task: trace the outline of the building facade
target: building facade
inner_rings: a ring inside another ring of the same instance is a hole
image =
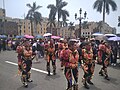
[[[0,17],[5,17],[6,16],[5,9],[0,8]]]
[[[107,23],[103,23],[102,21],[102,23],[98,22],[87,22],[86,25],[83,25],[82,23],[81,30],[81,36],[84,37],[92,38],[93,37],[92,34],[98,32],[102,33],[103,34],[116,34],[116,29],[112,27],[110,27]],[[75,31],[76,35],[77,37],[79,33],[80,28],[79,30],[79,25],[75,25],[75,27],[76,33]]]
[[[31,35],[31,25],[30,20],[24,19],[18,19],[16,18],[12,20],[12,21],[17,23],[18,27],[18,35],[25,35],[26,34]]]
[[[0,30],[1,28],[0,34],[7,34],[5,35],[11,34],[9,35],[10,37],[12,32],[15,33],[13,36],[16,35],[26,35],[24,34],[32,35],[31,29],[32,31],[33,29],[33,34],[34,36],[39,35],[44,35],[46,33],[52,33],[54,35],[60,36],[64,38],[78,38],[79,34],[79,29],[80,31],[79,25],[75,25],[75,30],[69,30],[69,26],[59,26],[58,28],[58,23],[59,22],[55,21],[56,25],[56,27],[52,27],[52,29],[49,24],[48,26],[48,18],[44,17],[43,16],[43,20],[41,21],[42,22],[37,24],[33,22],[32,23],[31,25],[31,21],[26,19],[22,19],[16,18],[12,19],[11,17],[6,17],[6,15],[5,10],[0,8]],[[91,22],[83,23],[81,27],[81,36],[85,37],[89,37],[92,38],[92,34],[96,32],[101,32],[99,33],[108,34],[106,33],[110,34],[113,33],[111,34],[116,34],[116,29],[111,27],[106,23],[104,23],[100,21],[101,22]]]
[[[14,36],[18,35],[18,28],[17,23],[13,22],[0,22],[0,34],[5,35],[7,35],[9,37],[16,37]]]
[[[43,34],[47,33],[47,28],[48,18],[44,17],[42,21],[41,20],[40,24],[37,24],[37,33],[34,34],[37,35],[39,34],[40,35],[45,35]]]

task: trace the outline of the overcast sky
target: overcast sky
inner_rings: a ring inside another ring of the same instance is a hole
[[[41,12],[42,16],[44,17],[48,17],[49,13],[49,9],[47,9],[48,4],[55,4],[55,1],[57,0],[4,0],[5,4],[6,14],[6,16],[14,18],[24,18],[24,14],[27,14],[27,11],[30,9],[25,5],[29,3],[32,4],[34,3],[32,2],[36,2],[37,5],[44,6],[37,11]],[[62,0],[68,2],[68,4],[64,9],[68,10],[70,14],[69,21],[75,22],[75,24],[76,24],[80,23],[74,19],[75,12],[76,13],[77,13],[79,17],[79,10],[81,7],[83,12],[82,15],[86,10],[87,14],[87,18],[88,17],[87,21],[96,21],[94,22],[102,20],[102,13],[101,15],[98,11],[97,13],[96,10],[93,10],[93,3],[97,0]],[[115,27],[116,27],[117,31],[117,33],[120,33],[120,27],[117,27],[118,21],[118,16],[120,16],[120,0],[113,0],[116,2],[117,6],[118,6],[117,11],[113,12],[111,11],[109,15],[106,15],[106,21],[110,26]],[[3,8],[3,0],[0,0],[0,8]]]

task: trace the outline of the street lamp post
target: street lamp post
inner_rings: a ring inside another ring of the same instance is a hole
[[[80,17],[77,17],[77,13],[75,13],[75,20],[79,20],[79,36],[78,36],[80,39],[81,35],[81,29],[82,19],[86,19],[87,12],[85,10],[84,17],[81,16],[82,12],[82,11],[81,7],[79,11]]]

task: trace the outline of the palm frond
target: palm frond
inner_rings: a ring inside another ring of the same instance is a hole
[[[32,16],[31,9],[30,9],[27,14],[26,17],[26,19],[30,19]]]
[[[49,9],[50,8],[51,9],[55,8],[54,4],[50,4],[46,7]]]
[[[62,10],[62,13],[66,15],[68,18],[69,16],[69,12],[66,10]]]
[[[102,12],[102,8],[103,4],[102,0],[97,0],[93,5],[93,9],[95,9],[99,12],[101,13]]]
[[[110,8],[109,8],[111,5],[112,11],[116,11],[117,9],[117,3],[116,5],[115,1],[111,0],[96,0],[94,4],[93,5],[93,9],[95,9],[99,12],[101,13],[102,12],[102,8],[104,8],[103,5],[104,2],[105,4],[106,13],[109,14],[110,12]]]
[[[65,2],[61,2],[58,7],[60,9],[61,9],[67,5],[69,3]]]
[[[110,2],[108,2],[112,9],[112,11],[116,11],[117,9],[117,4],[112,0],[107,0]]]
[[[37,12],[35,12],[34,15],[34,19],[37,24],[39,24],[37,23],[41,24],[42,19],[43,21],[41,13]]]
[[[37,6],[35,10],[37,10],[43,6]]]
[[[118,16],[118,22],[120,22],[120,16]]]
[[[56,27],[55,20],[51,19],[49,19],[49,23],[48,21],[47,26],[53,27],[52,26]]]
[[[33,8],[36,8],[36,2],[33,2]]]
[[[75,26],[73,26],[74,24],[74,22],[70,22],[69,25],[69,26],[68,30],[72,30],[71,31],[75,29]]]
[[[120,27],[120,16],[118,16],[118,27]]]
[[[47,26],[48,26],[50,22],[47,22]]]
[[[118,23],[118,27],[120,27],[120,23]]]
[[[98,1],[95,1],[93,5],[93,9],[96,9],[98,6],[100,1],[96,0]]]
[[[53,26],[56,27],[55,21],[54,23],[53,21]]]
[[[56,7],[60,6],[58,5],[63,1],[61,0],[56,0]]]
[[[58,24],[59,26],[59,22],[60,18],[64,19],[64,22],[69,15],[69,12],[66,10],[61,9],[69,3],[65,2],[61,1],[63,0],[56,0],[56,5],[52,4],[50,4],[46,7],[49,9],[50,9],[49,18],[50,20],[51,18],[55,20],[57,18],[55,18],[58,13]]]
[[[33,7],[29,4],[26,4],[27,7],[31,8]]]
[[[50,18],[55,19],[55,16],[57,11],[53,9],[51,9],[49,15],[49,19],[52,19]]]

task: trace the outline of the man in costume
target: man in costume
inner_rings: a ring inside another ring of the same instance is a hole
[[[102,40],[98,47],[98,58],[97,63],[100,64],[102,63],[102,50],[104,46],[103,42],[105,41]]]
[[[50,41],[50,42],[46,55],[47,63],[46,68],[47,66],[48,76],[50,76],[50,61],[52,61],[53,71],[53,75],[57,74],[56,73],[56,63],[55,52],[55,48],[53,42],[54,41]]]
[[[19,71],[23,74],[21,76],[21,80],[24,86],[27,87],[28,86],[27,82],[32,82],[31,78],[30,80],[31,72],[30,72],[32,65],[32,60],[34,59],[35,55],[32,51],[32,48],[29,42],[27,40],[24,44],[24,46],[21,46],[17,47],[17,51],[19,51],[20,49],[21,54],[20,59],[19,57],[20,61],[19,59],[20,63],[18,61]]]
[[[65,69],[64,68],[64,60],[62,60],[63,58],[62,59],[62,54],[64,50],[68,49],[68,45],[67,40],[64,40],[62,46],[64,48],[61,49],[59,57],[60,57],[61,65],[61,70]]]
[[[73,88],[74,90],[78,90],[78,62],[79,56],[78,52],[76,48],[76,43],[74,42],[69,42],[68,46],[69,47],[63,50],[61,55],[62,61],[63,63],[64,61],[65,70],[64,68],[64,73],[67,80],[67,83],[68,85],[66,90],[72,90],[72,86],[74,87]],[[72,85],[72,84],[73,80],[74,81],[74,85]],[[73,78],[72,77],[73,74]],[[74,80],[72,79],[74,78]]]
[[[18,73],[20,74],[22,67],[21,68],[22,63],[22,59],[23,51],[23,43],[22,42],[18,42],[18,46],[17,46],[16,50],[18,61]]]
[[[58,56],[61,62],[61,70],[63,70],[64,66],[63,68],[63,64],[61,60],[61,52],[64,48],[64,39],[60,39],[60,42],[58,44]]]
[[[85,88],[89,89],[88,83],[89,84],[93,85],[93,83],[91,81],[93,75],[95,64],[93,58],[93,51],[91,45],[91,43],[87,42],[86,41],[85,47],[86,48],[82,49],[82,56],[81,65],[83,69],[84,73],[84,75],[82,79],[83,84]]]
[[[112,52],[110,48],[110,44],[109,46],[108,43],[104,42],[104,46],[102,48],[102,68],[101,68],[99,73],[101,76],[105,76],[106,81],[107,80],[110,80],[108,76],[107,69],[107,68],[109,64],[109,62],[110,56]]]

